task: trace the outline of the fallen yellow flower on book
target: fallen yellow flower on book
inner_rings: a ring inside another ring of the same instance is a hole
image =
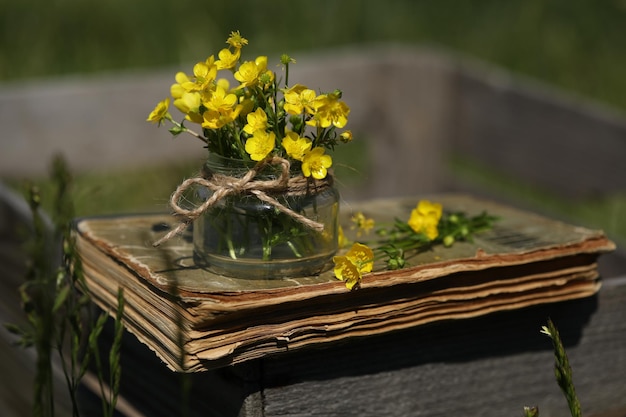
[[[354,243],[350,250],[343,256],[336,256],[332,258],[335,265],[334,272],[337,279],[344,281],[347,288],[351,290],[360,283],[363,274],[371,272],[373,268],[374,260],[374,255],[372,249],[365,245],[358,243]]]

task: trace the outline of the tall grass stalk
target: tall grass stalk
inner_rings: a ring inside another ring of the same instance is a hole
[[[123,289],[119,287],[117,297],[118,307],[116,311],[114,330],[114,339],[108,355],[108,379],[104,373],[104,367],[102,363],[97,336],[90,338],[89,343],[89,348],[95,360],[97,374],[102,402],[102,415],[108,417],[113,417],[119,393],[121,378],[121,365],[120,361],[121,355],[122,338],[124,330],[122,321],[125,302]],[[100,317],[96,326],[100,332],[106,322],[107,316],[105,312]],[[104,382],[108,380],[108,384]]]
[[[564,347],[558,331],[551,319],[548,319],[547,326],[543,326],[541,332],[551,338],[552,342],[555,359],[554,369],[556,380],[567,401],[571,416],[574,417],[582,417],[581,408],[580,403],[576,394],[573,379],[572,370]],[[539,417],[539,412],[538,407],[524,407],[524,417]]]
[[[54,262],[56,250],[54,242],[40,208],[41,198],[37,187],[32,187],[29,191],[29,202],[33,219],[33,239],[28,246],[31,262],[29,266],[25,283],[19,288],[23,307],[27,318],[28,327],[10,329],[21,335],[20,344],[27,347],[33,346],[37,352],[36,365],[36,374],[34,382],[33,416],[38,417],[54,416],[54,403],[52,357],[52,342],[54,335],[54,319],[53,310],[56,303],[51,294],[55,294],[56,276]]]
[[[72,416],[79,417],[79,403],[77,394],[81,379],[87,371],[95,352],[91,347],[95,344],[104,326],[107,316],[104,312],[93,326],[89,293],[84,280],[82,267],[71,232],[74,210],[71,192],[72,178],[63,159],[57,158],[53,161],[52,176],[55,192],[51,213],[52,223],[48,221],[41,208],[42,197],[37,186],[29,186],[28,199],[32,215],[32,237],[26,246],[29,262],[24,284],[19,289],[22,303],[27,322],[25,326],[7,325],[8,330],[19,336],[17,344],[27,348],[34,347],[36,354],[36,369],[33,391],[33,417],[51,417],[55,415],[53,363],[59,357],[72,406]],[[118,358],[121,341],[121,330],[117,329],[124,308],[121,303],[116,322],[116,339],[110,353]],[[109,401],[113,409],[119,386],[119,360],[115,360],[115,372],[111,373],[117,379]]]
[[[547,326],[542,327],[542,332],[550,337],[553,345],[555,360],[554,370],[556,379],[558,384],[566,398],[572,417],[580,417],[582,416],[580,403],[576,394],[573,379],[572,370],[564,347],[557,329],[552,320],[548,320]]]

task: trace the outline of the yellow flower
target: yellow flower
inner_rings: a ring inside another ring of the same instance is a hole
[[[181,97],[174,100],[174,106],[179,110],[186,115],[186,119],[196,123],[202,123],[202,115],[200,114],[201,98],[200,93],[196,92],[184,92]]]
[[[264,73],[267,69],[268,57],[266,56],[258,56],[255,60],[255,65],[256,65],[259,72],[260,73]]]
[[[234,109],[218,110],[208,110],[204,112],[202,116],[203,120],[202,123],[202,127],[216,130],[234,121],[239,115],[242,109],[242,105],[237,105]]]
[[[346,130],[340,134],[340,138],[341,142],[346,143],[347,143],[351,142],[353,138],[352,133],[350,130]]]
[[[372,271],[374,262],[374,256],[373,252],[368,246],[358,243],[354,243],[350,250],[343,256],[337,256],[333,257],[334,267],[334,273],[337,279],[346,282],[347,289],[353,289],[361,280],[364,273],[368,273]]]
[[[265,71],[259,75],[259,81],[263,86],[264,88],[272,85],[275,79],[275,75],[271,70],[267,70]]]
[[[220,87],[225,91],[229,91],[230,87],[230,82],[228,79],[224,78],[219,78],[221,79],[216,80],[216,88],[219,87]]]
[[[314,113],[313,105],[316,95],[315,91],[307,88],[301,84],[297,84],[285,91],[284,96],[285,102],[284,109],[288,114],[299,115],[305,111],[310,114]]]
[[[252,135],[256,130],[265,130],[267,127],[267,116],[264,110],[259,107],[254,112],[247,114],[246,118],[248,123],[244,126],[243,130],[247,133]]]
[[[159,127],[164,120],[172,118],[171,117],[168,110],[169,106],[170,99],[166,98],[158,103],[152,112],[148,115],[147,121],[154,123],[158,123]]]
[[[315,111],[314,118],[306,123],[325,128],[329,127],[332,125],[339,128],[343,128],[347,123],[347,117],[350,111],[349,107],[344,102],[340,100],[338,94],[333,93],[318,96],[315,100],[314,105]]]
[[[302,161],[302,171],[305,177],[313,176],[316,179],[322,179],[326,177],[328,168],[332,167],[332,158],[328,155],[324,154],[325,150],[321,147],[317,147],[304,154]]]
[[[312,144],[311,140],[307,139],[308,138],[299,137],[297,133],[293,132],[287,132],[281,143],[286,152],[288,156],[298,161],[302,161],[305,154],[310,151]]]
[[[358,212],[352,216],[351,221],[353,224],[352,229],[357,228],[357,237],[359,237],[363,234],[368,234],[370,230],[374,227],[375,223],[374,219],[365,217],[365,216],[362,212]]]
[[[244,46],[248,44],[248,40],[242,37],[239,31],[232,31],[226,42],[228,44],[233,47],[237,49],[241,49]]]
[[[184,93],[189,91],[183,87],[183,84],[188,83],[194,84],[184,72],[178,72],[175,76],[176,83],[171,86],[170,91],[171,94],[174,99],[181,98]]]
[[[211,90],[216,76],[217,76],[217,67],[215,64],[213,55],[204,62],[196,63],[193,68],[193,72],[195,80],[181,83],[181,86],[188,91],[200,91]]]
[[[225,48],[218,53],[219,60],[215,61],[216,66],[217,70],[230,69],[235,67],[240,57],[240,51],[238,48],[233,54],[229,49]]]
[[[261,161],[274,149],[275,143],[275,134],[272,132],[267,132],[263,130],[258,130],[254,132],[253,136],[246,141],[245,146],[246,151],[254,161]]]
[[[236,95],[231,93],[227,93],[223,86],[224,85],[217,85],[214,92],[210,94],[207,100],[203,101],[202,105],[208,110],[202,114],[203,118],[202,127],[213,129],[218,129],[235,120],[239,115],[243,107],[238,104],[238,100]]]
[[[345,285],[348,289],[352,290],[356,284],[360,283],[361,277],[357,267],[345,256],[337,256],[333,257],[335,277],[341,281],[345,281]]]
[[[237,71],[235,72],[234,77],[240,84],[239,88],[241,88],[255,85],[258,81],[260,73],[259,68],[255,62],[250,61],[246,61],[240,65]]]
[[[438,231],[437,227],[442,214],[442,206],[438,203],[432,203],[427,200],[420,200],[415,209],[412,210],[408,224],[411,228],[411,229],[417,233],[424,233],[431,241],[438,237]]]
[[[210,98],[207,102],[203,103],[207,109],[216,111],[225,112],[232,110],[238,102],[236,95],[231,93],[227,93],[225,89],[221,86],[217,86]]]

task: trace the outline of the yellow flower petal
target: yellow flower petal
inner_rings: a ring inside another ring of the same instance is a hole
[[[293,132],[287,132],[281,143],[286,152],[288,156],[296,160],[302,161],[303,157],[311,148],[312,144],[311,140],[307,138],[299,137],[297,133]]]
[[[264,110],[259,107],[253,112],[247,114],[246,118],[248,123],[244,126],[243,130],[247,133],[252,135],[256,130],[265,130],[267,127],[267,116]]]
[[[332,166],[332,158],[328,155],[324,154],[325,150],[321,147],[317,147],[304,154],[302,161],[302,171],[305,177],[312,177],[319,180],[325,178],[327,174],[327,169]]]
[[[442,206],[438,203],[432,203],[427,200],[421,200],[412,211],[409,219],[407,223],[415,233],[424,233],[431,241],[438,237],[438,231],[437,227],[442,214]]]
[[[239,88],[255,85],[258,81],[260,73],[259,69],[256,63],[251,61],[248,61],[241,64],[236,72],[235,71],[234,78],[241,83],[240,84]]]
[[[336,256],[332,258],[335,264],[334,271],[336,278],[340,280],[345,282],[346,287],[351,290],[356,285],[360,282],[361,278],[361,274],[356,266],[345,256]]]
[[[314,105],[315,109],[314,119],[308,124],[314,124],[324,128],[330,127],[331,125],[342,129],[347,123],[347,117],[350,113],[350,109],[345,102],[341,101],[336,94],[324,94],[316,97]]]
[[[231,52],[230,50],[225,48],[221,50],[218,54],[219,60],[215,61],[215,63],[217,70],[230,69],[235,67],[240,57],[240,50],[236,49],[235,53]]]
[[[275,148],[275,134],[272,132],[267,132],[263,130],[258,130],[254,132],[253,136],[246,141],[245,145],[245,149],[248,154],[250,154],[251,159],[255,161],[261,161]]]
[[[374,255],[372,250],[367,246],[360,243],[356,242],[347,253],[346,256],[357,268],[360,273],[367,273],[372,271],[373,267],[374,259]]]
[[[166,119],[170,117],[168,110],[170,101],[170,99],[166,98],[157,104],[153,111],[148,115],[147,121],[154,123],[158,123],[159,125]]]
[[[296,84],[284,93],[285,104],[284,108],[287,113],[293,115],[299,115],[305,111],[311,115],[314,111],[313,106],[316,95],[315,91],[307,88],[301,84]]]

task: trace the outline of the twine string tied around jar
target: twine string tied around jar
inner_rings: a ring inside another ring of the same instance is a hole
[[[180,223],[152,245],[157,246],[164,242],[181,233],[194,221],[214,205],[227,196],[249,194],[253,195],[308,227],[319,232],[323,231],[324,225],[296,212],[278,201],[274,196],[278,194],[292,196],[303,195],[310,192],[310,184],[308,179],[301,175],[293,177],[290,176],[290,162],[283,158],[274,156],[261,161],[239,178],[216,173],[189,178],[180,184],[170,198],[170,205],[175,216],[181,219]],[[202,186],[212,191],[212,195],[196,208],[186,208],[181,206],[180,202],[187,191],[193,186]],[[280,166],[280,174],[277,178],[268,180],[254,180],[266,165]],[[331,182],[329,178],[317,185],[317,191],[327,188]]]

